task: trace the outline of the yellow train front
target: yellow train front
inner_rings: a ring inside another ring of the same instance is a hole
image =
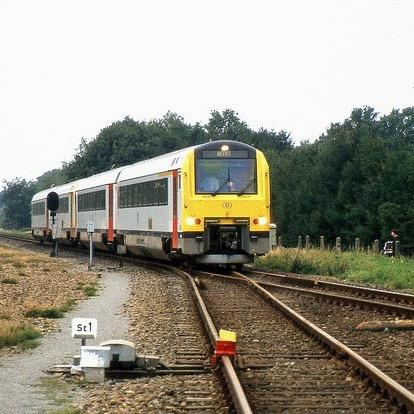
[[[179,180],[179,196],[177,200],[178,226],[177,239],[178,251],[196,263],[237,265],[252,262],[255,255],[261,255],[269,252],[270,189],[268,164],[262,152],[248,145],[233,141],[214,141],[196,147],[186,155],[181,168]]]

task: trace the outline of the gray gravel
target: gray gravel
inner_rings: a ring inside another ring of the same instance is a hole
[[[129,282],[129,276],[125,274],[113,273],[103,273],[101,281],[101,289],[98,296],[92,298],[80,304],[76,310],[66,314],[64,319],[60,321],[59,331],[43,338],[42,343],[39,347],[26,354],[5,358],[0,358],[0,413],[15,414],[37,413],[56,407],[56,403],[47,399],[40,386],[41,378],[47,375],[42,371],[54,365],[71,362],[73,355],[80,353],[80,340],[72,340],[71,335],[71,320],[75,317],[92,317],[98,319],[98,338],[94,340],[88,340],[86,345],[98,345],[102,342],[109,339],[127,339],[129,321],[124,311],[124,307],[130,293]]]

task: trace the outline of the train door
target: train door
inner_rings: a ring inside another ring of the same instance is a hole
[[[172,250],[176,250],[178,247],[178,193],[179,175],[178,170],[173,170],[172,180],[173,180],[172,186],[173,190],[172,199],[172,222],[173,226],[172,231],[172,245],[171,243]]]

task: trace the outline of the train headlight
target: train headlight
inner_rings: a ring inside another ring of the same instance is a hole
[[[222,145],[221,147],[221,151],[224,152],[228,151],[229,150],[229,146],[227,145]]]
[[[260,217],[259,217],[258,221],[259,225],[266,225],[267,223],[267,218],[264,216]]]
[[[267,218],[265,216],[261,216],[261,217],[253,219],[253,224],[258,225],[266,225],[267,223]]]
[[[187,225],[189,226],[193,226],[195,223],[195,218],[193,217],[187,217],[186,222]]]
[[[186,222],[186,223],[188,226],[199,225],[201,224],[201,219],[192,217],[190,216],[191,217],[187,217]]]

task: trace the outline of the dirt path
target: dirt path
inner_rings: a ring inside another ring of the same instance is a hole
[[[41,378],[47,375],[42,371],[54,365],[70,362],[74,354],[79,354],[80,341],[71,339],[71,320],[75,317],[95,317],[98,321],[98,339],[88,341],[87,345],[95,345],[112,338],[121,339],[127,339],[128,319],[125,314],[123,305],[127,302],[130,292],[128,275],[115,273],[103,273],[101,281],[101,289],[97,296],[83,302],[74,310],[66,314],[64,319],[60,320],[59,331],[44,337],[40,346],[29,353],[6,358],[0,358],[0,411],[9,414],[26,414],[57,408],[56,403],[49,399],[42,393]]]

